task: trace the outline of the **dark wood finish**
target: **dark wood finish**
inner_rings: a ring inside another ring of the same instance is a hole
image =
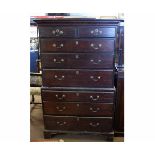
[[[43,69],[43,86],[48,87],[86,87],[96,87],[100,88],[105,87],[110,88],[108,87],[113,87],[113,70],[75,70],[69,70],[71,69],[65,70],[61,70],[47,69]]]
[[[77,123],[77,118],[75,117],[68,117],[58,116],[44,115],[44,117],[45,129],[50,130],[63,130],[72,131],[76,131]]]
[[[113,135],[110,135],[106,137],[106,141],[109,142],[113,142],[113,137],[114,139]]]
[[[106,132],[104,131],[112,132],[113,127],[112,124],[112,117],[77,117],[69,116],[71,117],[56,116],[44,115],[45,129],[50,130],[59,130],[76,131],[80,131],[97,132]]]
[[[124,22],[124,20],[118,19],[104,19],[88,18],[79,18],[78,20],[78,18],[58,19],[44,19],[40,18],[39,20],[38,18],[33,20],[34,21],[40,26],[60,26],[58,25],[63,26],[61,25],[68,26],[95,26],[116,26],[116,27],[121,23],[119,22]]]
[[[55,26],[51,27],[47,26],[40,26],[39,29],[39,36],[42,37],[52,37],[56,38],[71,37],[71,38],[78,37],[90,37],[94,38],[99,37],[115,37],[116,33],[116,27],[96,27],[92,26],[94,27],[89,26],[79,27],[60,26]]]
[[[96,37],[115,37],[116,32],[115,27],[96,27],[92,26],[94,27],[89,26],[91,27],[86,26],[88,27],[83,27],[79,28],[79,36],[82,37],[91,37],[95,38]]]
[[[82,117],[79,119],[78,126],[79,130],[86,131],[90,131],[90,132],[92,131],[99,132],[103,133],[101,132],[111,132],[113,131],[113,127],[112,123],[113,121],[112,117],[107,118],[109,117],[102,118],[92,117],[86,118],[88,117]]]
[[[41,53],[46,52],[50,53],[55,52],[114,52],[114,46],[115,40],[113,39],[94,39],[51,39],[53,38],[49,39],[45,38],[47,39],[40,39],[40,45]]]
[[[100,54],[94,53],[74,53],[76,54],[70,53],[62,53],[56,54],[58,53],[53,53],[51,54],[41,54],[42,66],[42,68],[47,68],[45,69],[52,68],[56,68],[61,69],[59,68],[70,69],[79,69],[77,68],[86,69],[104,69],[102,68],[112,69],[113,67],[114,62],[114,58],[113,54],[109,54],[99,53]]]
[[[105,91],[98,92],[96,91],[92,91],[94,92],[88,91],[62,91],[48,90],[44,89],[43,91],[42,89],[42,100],[45,101],[63,102],[87,102],[91,103],[95,102],[95,103],[99,102],[106,103],[113,103],[114,101],[114,91],[109,91],[111,92]]]
[[[124,137],[124,130],[120,132],[119,132],[115,130],[114,136],[117,137]]]
[[[44,107],[43,105],[44,114],[51,115],[62,115],[70,116],[68,115],[87,116],[105,116],[112,117],[113,115],[113,104],[111,103],[105,104],[107,103],[91,103],[91,105],[88,101],[87,103],[81,102],[80,103],[76,102],[57,102],[47,101],[43,101]]]
[[[115,116],[115,129],[116,135],[122,135],[123,137],[124,133],[124,72],[123,68],[117,68],[117,86],[116,101]]]
[[[51,134],[60,133],[100,133],[108,136],[106,141],[112,140],[113,134],[114,104],[114,58],[115,54],[119,59],[120,39],[120,23],[124,20],[117,20],[85,19],[41,19],[36,20],[38,25],[40,38],[39,38],[42,68],[42,80],[43,78],[42,96],[44,119],[45,130],[44,134],[45,138],[51,138]]]
[[[44,133],[44,137],[45,139],[52,138],[53,138],[53,136],[57,135],[57,133],[49,132],[48,133],[45,129]]]
[[[61,27],[63,26],[59,27],[61,26],[57,27],[59,26],[53,27],[49,27],[45,26],[47,27],[40,26],[39,29],[39,36],[42,37],[75,37],[76,35],[76,28],[74,27]]]
[[[117,53],[116,66],[116,85],[115,83],[116,89],[116,98],[115,115],[115,124],[114,122],[115,130],[115,136],[124,136],[124,24],[125,23],[121,22],[118,28],[118,40],[117,45],[118,43],[118,49],[116,55]]]
[[[67,133],[72,134],[76,134],[81,135],[85,134],[89,135],[92,134],[90,135],[100,136],[101,137],[102,136],[105,141],[108,142],[113,142],[113,132],[100,133],[94,132],[85,132],[87,131],[83,132],[81,132],[71,131],[73,132],[69,131],[62,131],[58,130],[56,131],[58,135],[59,134],[69,134]],[[56,134],[53,130],[44,130],[44,138],[45,136],[47,140],[48,139],[53,138]]]

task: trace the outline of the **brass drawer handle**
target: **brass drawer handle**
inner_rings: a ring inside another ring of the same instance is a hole
[[[100,109],[101,108],[97,108],[95,109],[91,107],[89,110],[95,113],[99,111]]]
[[[55,58],[53,59],[54,63],[63,63],[64,61],[64,59],[62,59],[59,61]]]
[[[100,125],[97,121],[97,123],[91,123],[93,122],[89,123],[90,126],[95,127],[99,126]]]
[[[99,59],[100,60],[95,61],[92,59],[89,61],[93,64],[99,64],[103,61]]]
[[[56,122],[58,126],[59,124],[61,126],[66,124],[65,120],[64,122],[60,122],[58,121]]]
[[[58,100],[62,100],[65,99],[66,95],[63,94],[61,97],[57,94],[55,95]]]
[[[56,109],[61,112],[62,111],[63,111],[67,108],[65,106],[61,107],[57,106]]]
[[[62,43],[58,46],[57,44],[53,43],[52,46],[59,49],[60,48],[61,48],[65,45]]]
[[[52,34],[56,36],[60,36],[63,35],[64,31],[63,33],[63,30],[55,29],[57,30],[53,30],[52,33]]]
[[[94,45],[96,44],[91,43],[90,45],[93,49],[97,50],[101,48],[99,47],[102,47],[102,44]]]
[[[102,31],[98,29],[94,29],[96,30],[91,30],[90,33],[94,35],[101,35],[102,33]]]
[[[60,81],[64,79],[65,76],[63,75],[60,77],[59,78],[56,74],[54,77],[54,78]]]
[[[95,76],[90,76],[90,80],[91,79],[96,82],[100,80],[101,78],[101,76],[93,77]]]
[[[99,98],[98,94],[95,99],[93,96],[90,96],[90,99],[93,101],[97,101]]]

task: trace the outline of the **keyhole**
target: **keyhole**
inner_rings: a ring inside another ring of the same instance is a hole
[[[79,71],[76,71],[76,75],[80,74],[79,73]]]
[[[79,55],[75,55],[75,58],[78,59],[79,59]]]
[[[78,41],[74,42],[77,44],[75,45],[78,45]]]

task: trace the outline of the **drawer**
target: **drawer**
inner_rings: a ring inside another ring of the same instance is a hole
[[[113,87],[113,70],[83,70],[65,69],[64,70],[58,69],[43,69],[43,74],[42,78],[43,82],[43,86],[48,87],[95,87],[99,88],[106,87],[108,88]]]
[[[76,131],[94,132],[111,132],[113,129],[113,121],[112,117],[77,117],[69,116],[71,117],[63,116],[56,116],[44,115],[44,117],[45,129],[50,130],[59,130]]]
[[[70,115],[87,116],[111,116],[112,118],[113,114],[113,103],[108,104],[106,103],[91,103],[79,102],[81,103],[73,102],[59,102],[47,101],[43,101],[43,106],[44,114],[59,115]]]
[[[62,130],[71,131],[75,131],[77,126],[77,118],[75,117],[66,117],[56,116],[44,115],[44,123],[45,129],[50,130]]]
[[[72,27],[47,27],[43,26],[45,27],[39,27],[39,36],[42,37],[59,37],[57,38],[66,37],[75,37],[76,35],[76,28]]]
[[[95,91],[91,92],[93,91],[58,91],[46,89],[42,89],[41,92],[42,97],[42,101],[46,101],[61,102],[87,102],[92,103],[96,102],[95,103],[99,102],[106,103],[113,103],[114,101],[114,91],[105,91],[99,92]]]
[[[80,28],[79,29],[79,37],[115,37],[116,33],[116,31],[115,27],[82,27]]]
[[[113,128],[113,121],[112,117],[102,118],[103,117],[98,118],[94,117],[82,117],[79,119],[78,126],[77,128],[82,131],[95,132],[112,132]]]
[[[40,41],[40,51],[45,53],[50,52],[50,53],[55,52],[89,52],[108,52],[114,52],[115,40],[113,39],[105,39],[101,38],[93,39],[46,39],[41,38]]]
[[[99,53],[100,54],[94,53],[69,53],[71,54],[65,53],[61,54],[63,53],[56,54],[58,53],[54,53],[52,54],[41,54],[41,58],[42,68],[56,68],[73,69],[71,68],[75,69],[79,68],[83,69],[87,69],[92,68],[98,69],[109,68],[107,69],[113,68],[114,62],[114,56],[113,54],[109,54]]]

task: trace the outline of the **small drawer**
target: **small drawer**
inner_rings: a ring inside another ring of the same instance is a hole
[[[85,69],[98,69],[109,68],[107,69],[113,68],[114,64],[114,56],[113,54],[109,54],[101,53],[100,54],[94,53],[78,53],[72,54],[74,53],[67,54],[63,53],[56,54],[58,53],[55,53],[51,54],[41,54],[41,58],[42,68],[51,69],[49,68],[68,69],[80,69],[78,68]]]
[[[115,37],[116,33],[116,28],[114,27],[82,27],[80,28],[79,29],[79,36],[82,37],[92,37],[94,38],[97,37],[95,38],[100,37]]]
[[[43,82],[43,86],[48,87],[92,87],[101,88],[105,87],[110,88],[114,86],[113,83],[113,70],[82,70],[66,69],[60,70],[62,69],[43,69],[42,78]]]
[[[112,132],[113,130],[113,121],[112,117],[83,117],[79,118],[78,126],[77,128],[82,131],[95,132]]]
[[[77,126],[77,118],[75,117],[68,117],[56,116],[44,115],[44,123],[45,129],[50,130],[62,130],[71,131],[75,131]]]
[[[108,104],[106,103],[91,103],[79,102],[81,103],[73,102],[57,102],[47,101],[43,101],[43,106],[44,114],[51,115],[68,115],[74,116],[72,115],[81,116],[101,116],[112,117],[113,115],[113,103]]]
[[[114,91],[83,91],[59,91],[48,89],[42,89],[41,92],[42,97],[42,101],[46,101],[59,102],[83,102],[96,103],[100,102],[101,103],[113,103],[114,101]]]
[[[40,41],[40,48],[42,53],[46,53],[61,52],[112,52],[114,53],[115,40],[113,39],[105,39],[101,38],[93,39],[46,39],[41,38]]]
[[[45,27],[39,27],[39,36],[42,37],[55,37],[53,38],[57,37],[55,38],[70,37],[75,37],[76,35],[76,28],[72,27],[47,27],[43,26]]]
[[[45,129],[50,130],[57,130],[77,131],[94,132],[111,132],[113,129],[113,121],[112,117],[80,117],[68,116],[70,117],[64,116],[56,116],[44,115],[44,117]]]

